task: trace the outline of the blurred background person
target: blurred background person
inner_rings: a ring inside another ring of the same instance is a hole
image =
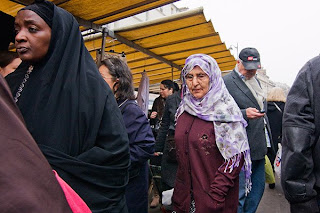
[[[279,87],[273,87],[269,92],[267,96],[267,114],[272,134],[273,141],[275,150],[275,154],[277,152],[278,148],[278,143],[281,143],[282,131],[282,122],[284,107],[285,107],[286,97],[283,89]],[[275,155],[268,155],[269,159],[273,163],[275,159]]]
[[[22,62],[15,72],[9,74],[6,78],[16,103],[20,109],[29,131],[54,170],[56,170],[60,177],[72,187],[87,204],[93,213],[110,212],[127,212],[127,207],[125,201],[125,190],[128,180],[128,171],[130,159],[128,138],[122,116],[112,92],[101,76],[93,59],[85,47],[78,23],[70,13],[48,1],[37,0],[36,2],[18,11],[15,20],[15,47]]]
[[[145,114],[137,104],[135,100],[134,90],[132,76],[131,72],[127,64],[118,57],[114,56],[110,56],[101,62],[99,69],[102,76],[112,90],[116,99],[124,120],[129,139],[130,153],[131,164],[129,170],[129,182],[126,188],[126,201],[129,213],[148,213],[148,161],[154,152],[154,139],[150,125]]]
[[[233,213],[237,211],[238,204],[239,182],[239,174],[243,164],[246,178],[246,191],[250,192],[250,185],[251,163],[249,146],[245,128],[247,124],[242,115],[241,111],[232,97],[229,93],[222,79],[220,70],[217,63],[212,57],[202,54],[196,54],[188,57],[181,74],[183,98],[176,114],[177,120],[175,131],[176,153],[178,164],[178,168],[173,195],[173,201],[174,209],[177,213],[188,212],[214,212]]]
[[[163,115],[162,120],[156,141],[155,152],[162,152],[163,154],[161,162],[161,190],[160,195],[164,191],[172,189],[174,186],[175,178],[178,165],[176,158],[176,153],[174,137],[175,131],[175,117],[176,111],[181,101],[181,92],[177,83],[174,83],[175,88],[175,92],[167,98]],[[170,210],[170,207],[166,207],[166,209]]]
[[[157,133],[159,129],[163,114],[166,100],[168,96],[172,95],[174,91],[174,83],[170,80],[162,80],[160,84],[160,95],[154,100],[150,116],[150,123],[152,127],[153,125],[153,131],[156,139],[157,136]]]
[[[0,51],[0,74],[4,77],[11,73],[15,70],[16,70],[19,65],[20,65],[21,61],[21,60],[16,52],[6,51]]]
[[[165,104],[167,97],[173,94],[174,90],[174,83],[170,80],[162,80],[160,84],[160,95],[154,100],[150,116],[150,122],[154,136],[156,139],[157,137],[158,131],[160,127],[163,115]],[[160,196],[157,188],[152,181],[151,185],[153,193],[152,200],[150,204],[150,208],[154,208],[158,206],[160,201]],[[155,156],[150,160],[150,164],[154,165],[161,166],[161,156]]]
[[[271,163],[272,167],[273,167],[277,151],[278,151],[278,143],[281,143],[282,135],[282,122],[284,107],[285,107],[286,97],[283,89],[279,87],[273,87],[269,92],[267,96],[267,115],[271,129],[273,146],[274,147],[274,151],[268,151],[267,155]],[[274,188],[276,184],[269,184],[269,188]]]

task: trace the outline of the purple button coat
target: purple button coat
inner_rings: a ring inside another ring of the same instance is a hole
[[[239,173],[244,162],[242,157],[239,167],[235,167],[231,173],[224,171],[227,163],[222,156],[216,144],[213,122],[205,121],[184,112],[177,120],[175,135],[177,153],[178,167],[174,190],[173,199],[174,208],[177,213],[189,212],[191,192],[192,190],[197,212],[233,213],[237,212],[239,184]]]

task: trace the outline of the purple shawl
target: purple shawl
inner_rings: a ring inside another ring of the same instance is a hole
[[[228,91],[221,76],[221,72],[216,61],[210,56],[202,54],[195,54],[190,56],[186,60],[185,65],[181,73],[183,98],[177,111],[176,115],[176,119],[185,111],[192,115],[204,120],[213,122],[215,131],[216,143],[221,154],[228,163],[225,172],[231,172],[235,166],[238,168],[242,153],[244,156],[244,169],[246,177],[246,192],[250,192],[251,186],[250,176],[251,174],[251,168],[250,151],[245,127],[247,126],[247,122],[245,121],[239,108],[233,98]],[[185,77],[195,66],[199,66],[209,77],[210,81],[209,90],[203,98],[197,99],[191,94],[187,86]]]

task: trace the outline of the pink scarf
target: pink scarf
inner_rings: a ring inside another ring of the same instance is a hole
[[[53,170],[54,173],[56,178],[60,185],[65,195],[67,201],[73,213],[91,213],[91,211],[89,208],[79,195],[59,176],[55,170]]]

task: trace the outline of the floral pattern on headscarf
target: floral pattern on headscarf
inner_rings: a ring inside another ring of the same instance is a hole
[[[216,143],[219,150],[224,159],[228,162],[225,172],[232,172],[233,168],[239,166],[242,153],[244,156],[244,168],[246,179],[246,192],[250,192],[251,186],[250,176],[251,174],[251,166],[250,151],[245,127],[247,126],[247,122],[245,121],[239,108],[233,98],[228,91],[221,76],[221,72],[216,61],[210,56],[203,54],[195,54],[190,56],[186,60],[185,65],[181,73],[183,98],[177,111],[176,116],[176,120],[185,111],[192,115],[204,120],[213,122],[215,131]],[[198,66],[208,75],[210,80],[208,93],[200,99],[195,98],[190,92],[186,84],[185,76],[196,66]]]

